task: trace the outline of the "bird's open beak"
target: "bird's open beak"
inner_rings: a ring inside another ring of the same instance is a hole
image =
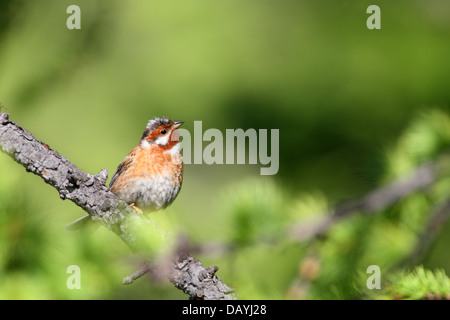
[[[173,129],[177,129],[178,128],[185,122],[183,121],[175,121],[173,125]]]

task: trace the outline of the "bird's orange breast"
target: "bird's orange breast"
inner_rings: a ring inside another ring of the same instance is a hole
[[[132,150],[119,166],[110,186],[112,192],[116,193],[120,198],[129,203],[143,203],[144,206],[151,207],[157,210],[161,207],[165,207],[172,202],[181,187],[182,181],[183,166],[180,153],[172,154],[157,146],[151,145],[145,148],[138,146]]]

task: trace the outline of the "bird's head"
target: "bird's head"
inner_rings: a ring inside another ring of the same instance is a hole
[[[170,149],[179,143],[180,134],[177,129],[185,122],[181,121],[173,121],[170,119],[163,117],[159,117],[149,121],[143,134],[141,140],[141,146],[152,145],[156,145],[164,148],[165,149]]]

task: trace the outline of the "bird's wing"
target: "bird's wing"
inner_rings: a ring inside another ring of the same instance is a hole
[[[109,184],[110,188],[114,185],[114,183],[119,176],[123,173],[132,165],[134,157],[137,151],[138,146],[132,150],[118,166]]]

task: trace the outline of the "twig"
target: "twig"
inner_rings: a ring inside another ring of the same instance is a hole
[[[442,204],[437,205],[433,209],[431,217],[428,222],[426,227],[419,236],[418,243],[414,249],[411,254],[410,254],[399,264],[403,266],[406,265],[410,265],[416,263],[423,256],[425,251],[436,239],[440,232],[442,228],[450,217],[450,198]]]
[[[122,282],[122,283],[127,285],[132,283],[137,279],[143,276],[151,270],[151,266],[145,263],[141,268],[123,279]]]
[[[37,140],[31,133],[10,121],[8,114],[0,112],[0,148],[18,163],[25,167],[27,171],[34,173],[57,190],[61,199],[69,199],[88,213],[93,220],[97,221],[115,233],[134,251],[141,251],[146,245],[135,231],[133,221],[139,221],[143,223],[148,223],[133,209],[114,195],[105,184],[107,177],[107,171],[103,170],[96,175],[85,173],[78,168],[67,159],[51,149],[48,145]],[[235,299],[232,289],[223,283],[210,268],[204,267],[200,261],[187,254],[177,256],[174,260],[168,273],[169,280],[179,289],[189,295],[191,299]]]

